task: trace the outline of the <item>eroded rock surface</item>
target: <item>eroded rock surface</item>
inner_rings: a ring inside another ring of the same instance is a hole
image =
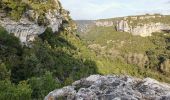
[[[27,11],[23,13],[23,14],[20,20],[16,21],[17,20],[13,20],[7,16],[2,13],[4,12],[0,12],[0,15],[4,15],[2,16],[0,16],[0,26],[4,27],[9,33],[13,33],[16,36],[20,38],[21,42],[27,43],[26,42],[34,40],[34,37],[38,35],[43,33],[46,29],[48,27],[52,28],[52,30],[54,33],[59,31],[59,29],[61,26],[63,22],[63,20],[66,21],[68,20],[69,12],[65,10],[59,5],[59,1],[58,0],[54,0],[56,8],[54,9],[48,9],[45,13],[41,14],[38,11],[30,9],[27,9]],[[46,3],[45,0],[44,2]]]
[[[146,16],[139,16],[125,17],[118,21],[117,22],[116,28],[117,30],[118,31],[132,33],[134,35],[138,35],[143,37],[150,36],[151,36],[153,32],[158,32],[170,30],[170,25],[164,22],[161,22],[160,19],[162,19],[160,18],[165,19],[165,16],[157,15],[158,16],[154,15],[150,15]]]
[[[60,99],[67,100],[170,100],[170,86],[169,84],[161,83],[155,80],[150,78],[142,79],[135,78],[128,76],[124,76],[110,75],[106,76],[96,75],[91,75],[90,77],[74,82],[71,86],[67,86],[61,89],[58,89],[51,92],[46,96],[44,100],[56,100]]]
[[[80,21],[76,21],[78,26],[78,31],[84,33],[90,32],[88,31],[96,27],[113,27],[113,30],[117,29],[115,30],[122,32],[127,32],[133,34],[131,35],[136,35],[144,37],[149,36],[151,36],[153,32],[162,32],[160,31],[169,32],[170,30],[170,24],[169,19],[170,21],[170,16],[168,15],[142,15],[138,16],[133,16],[121,17],[109,19],[99,20],[95,20],[87,21],[89,20]]]

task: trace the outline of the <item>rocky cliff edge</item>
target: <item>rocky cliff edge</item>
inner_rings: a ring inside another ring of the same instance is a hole
[[[75,82],[70,86],[63,87],[62,89],[58,89],[51,92],[46,96],[44,100],[69,100],[170,100],[170,86],[169,84],[161,83],[153,79],[149,78],[141,79],[135,78],[128,76],[124,76],[110,75],[106,76],[96,75],[92,75],[88,77],[81,80],[79,80]]]
[[[33,41],[36,36],[43,33],[46,29],[48,27],[52,28],[52,30],[54,33],[59,31],[59,29],[65,21],[66,22],[68,23],[69,19],[70,21],[69,12],[63,9],[59,1],[57,0],[40,0],[35,2],[30,0],[30,1],[25,0],[19,1],[6,1],[2,0],[0,3],[0,26],[4,27],[11,35],[12,32],[15,36],[19,37],[21,42],[25,43],[31,41]],[[21,15],[18,14],[21,14],[17,11],[21,11],[19,10],[23,8],[25,8],[26,9],[22,11]],[[11,4],[15,5],[16,6],[11,6]],[[16,17],[17,18],[19,19],[16,20]]]

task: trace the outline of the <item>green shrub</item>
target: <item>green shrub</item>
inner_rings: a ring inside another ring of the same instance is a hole
[[[31,88],[33,91],[32,98],[35,99],[44,99],[45,96],[49,94],[48,93],[55,89],[60,87],[61,86],[59,82],[60,81],[55,80],[52,76],[52,73],[48,72],[46,72],[45,75],[44,75],[41,77],[32,77],[29,81],[29,85],[30,83]]]
[[[32,90],[31,91],[30,87],[25,81],[21,82],[17,85],[15,85],[9,81],[0,81],[0,99],[3,100],[31,100],[31,96]]]

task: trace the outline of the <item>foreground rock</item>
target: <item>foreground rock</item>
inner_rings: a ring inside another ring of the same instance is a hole
[[[89,100],[170,100],[170,86],[169,84],[161,83],[155,80],[150,78],[142,79],[135,78],[127,76],[115,76],[117,75],[109,76],[91,75],[90,77],[77,81],[72,84],[72,86],[67,86],[61,89],[58,89],[51,92],[46,96],[44,100]]]

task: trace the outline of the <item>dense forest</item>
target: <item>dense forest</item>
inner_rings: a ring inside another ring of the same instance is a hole
[[[1,86],[0,89],[0,100],[7,100],[38,99],[42,99],[51,91],[55,89],[71,83],[75,80],[88,76],[88,75],[97,73],[96,63],[87,57],[83,57],[82,52],[76,45],[72,44],[72,42],[75,43],[81,47],[81,43],[79,39],[72,34],[68,34],[63,32],[59,34],[53,34],[51,29],[49,28],[41,35],[34,42],[30,47],[25,46],[21,45],[19,39],[12,35],[7,33],[2,27],[0,30],[0,81]],[[91,53],[87,49],[87,53]]]
[[[128,63],[121,58],[116,58],[112,57],[117,53],[112,54],[102,50],[93,48],[92,51],[86,47],[87,44],[83,43],[80,38],[73,34],[62,31],[56,34],[53,34],[52,30],[49,28],[42,34],[29,46],[25,46],[20,43],[19,39],[14,36],[6,31],[2,28],[0,28],[0,75],[0,85],[1,83],[0,92],[0,99],[4,100],[9,99],[7,100],[36,99],[42,99],[51,91],[57,88],[59,88],[72,83],[72,82],[81,78],[86,77],[92,74],[123,74],[130,75],[138,77],[151,77],[166,82],[170,82],[170,79],[168,78],[169,72],[169,68],[164,68],[164,66],[160,64],[166,64],[165,62],[169,57],[169,35],[162,35],[162,33],[155,33],[154,36],[147,38],[152,42],[147,42],[144,40],[146,44],[151,43],[155,44],[153,48],[147,47],[150,49],[145,50],[138,48],[132,49],[133,44],[129,48],[126,44],[126,49],[119,49],[125,54],[133,49],[137,52],[145,52],[149,59],[149,63],[145,67],[141,67],[137,64]],[[142,41],[139,39],[144,39],[139,37],[134,41]],[[115,37],[118,39],[118,36]],[[102,54],[102,52],[106,52]],[[133,37],[130,38],[134,39]],[[114,37],[111,38],[114,39]]]
[[[160,32],[152,33],[152,36],[144,37],[137,36],[133,36],[132,34],[124,32],[118,32],[112,27],[101,27],[94,26],[90,27],[87,33],[78,33],[79,37],[84,41],[88,48],[95,52],[97,57],[104,58],[105,58],[105,62],[99,65],[98,68],[100,73],[107,74],[121,74],[130,75],[138,77],[151,77],[161,81],[170,82],[169,76],[170,72],[170,48],[169,50],[170,42],[170,36],[169,32]],[[98,65],[98,61],[97,64]]]

